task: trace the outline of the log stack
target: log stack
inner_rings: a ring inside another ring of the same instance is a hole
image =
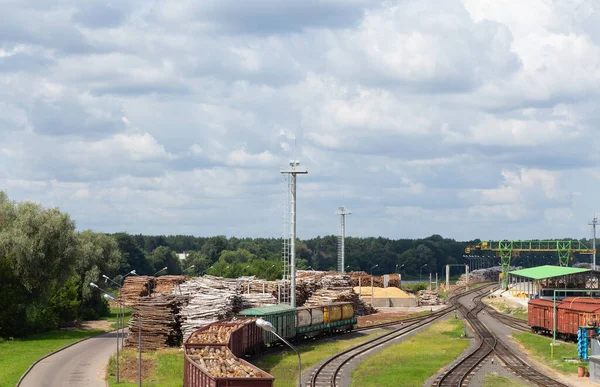
[[[437,292],[433,290],[421,290],[417,292],[418,305],[421,306],[430,306],[443,304],[439,297]]]
[[[141,297],[148,296],[152,285],[152,281],[153,277],[147,276],[130,276],[126,278],[122,288],[120,290],[119,295],[119,299],[127,306],[134,306]]]
[[[181,322],[180,316],[181,298],[175,295],[165,294],[157,294],[151,297],[141,297],[133,307],[132,316],[129,325],[129,334],[125,341],[125,347],[138,347],[138,336],[141,328],[141,341],[142,351],[154,350],[178,344],[181,338],[181,332],[180,328]]]
[[[322,289],[315,291],[307,301],[305,306],[321,305],[336,302],[351,302],[355,310],[356,315],[360,316],[375,313],[376,309],[369,304],[365,304],[356,292],[350,287],[338,287],[340,288]]]
[[[365,272],[352,272],[348,273],[352,280],[352,286],[354,287],[359,286],[359,278],[362,286],[371,286],[371,278],[373,278],[373,286],[384,288],[384,276],[372,276]],[[399,274],[389,274],[388,287],[400,287]]]
[[[237,312],[243,309],[243,300],[241,296],[241,282],[235,279],[231,279],[209,276],[205,276],[191,279],[181,284],[174,292],[179,293],[179,288],[186,302],[182,310],[182,317],[183,321],[181,326],[184,340],[195,330],[203,327],[211,323],[232,318]]]
[[[166,275],[164,276],[156,277],[155,282],[154,280],[155,286],[151,293],[172,293],[175,286],[185,282],[188,277],[184,276],[176,275]]]

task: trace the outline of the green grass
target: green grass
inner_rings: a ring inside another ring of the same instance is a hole
[[[451,362],[469,346],[469,340],[461,339],[464,329],[462,320],[449,319],[431,325],[428,329],[415,335],[401,343],[389,346],[362,362],[352,374],[352,387],[369,387],[394,386],[419,387],[423,385],[428,378],[438,372],[440,368]]]
[[[119,308],[110,308],[110,312],[108,316],[103,316],[105,317],[100,318],[100,320],[105,320],[111,322],[111,328],[116,329],[117,327],[117,316],[119,312]],[[131,317],[131,308],[125,308],[124,316],[124,320],[125,326],[127,326]]]
[[[505,377],[488,374],[484,376],[484,383],[483,387],[527,387],[526,385],[522,384],[511,379]]]
[[[104,332],[100,331],[91,331],[73,330],[71,331],[61,331],[51,332],[33,335],[23,339],[0,341],[0,384],[8,386],[14,386],[26,370],[38,359],[54,351],[83,338],[95,335]]]
[[[530,333],[518,333],[511,336],[520,342],[537,360],[548,365],[552,368],[564,374],[576,374],[579,365],[587,365],[587,363],[571,362],[566,361],[563,359],[577,359],[577,344],[560,342],[554,349],[554,360],[551,359],[551,345],[552,339],[550,338]]]
[[[178,349],[166,349],[148,353],[143,353],[143,358],[144,370],[148,370],[149,374],[143,373],[143,385],[150,387],[180,387],[183,383],[184,353]],[[121,353],[120,360],[120,383],[117,384],[115,379],[116,363],[115,355],[110,358],[107,374],[108,386],[131,387],[138,386],[138,353],[134,350],[126,350]]]
[[[385,332],[379,332],[350,339],[345,336],[339,336],[334,339],[320,340],[297,347],[301,354],[301,358],[303,370],[307,370],[315,365],[320,361],[326,358],[367,340],[383,334]],[[297,364],[297,357],[295,353],[290,350],[283,350],[280,352],[264,356],[255,363],[258,367],[275,377],[274,387],[295,387],[298,379]]]

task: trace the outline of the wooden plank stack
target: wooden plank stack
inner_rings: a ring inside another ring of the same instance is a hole
[[[129,334],[125,341],[125,347],[137,347],[139,330],[141,329],[141,337],[142,351],[147,351],[170,346],[177,345],[181,337],[181,332],[180,328],[181,322],[180,318],[181,298],[175,295],[167,294],[156,294],[151,297],[141,297],[133,307],[132,316],[129,325]]]
[[[147,276],[130,276],[126,278],[122,288],[120,289],[119,298],[126,306],[132,306],[136,304],[140,297],[148,296],[149,292],[151,288],[152,282],[153,277]]]

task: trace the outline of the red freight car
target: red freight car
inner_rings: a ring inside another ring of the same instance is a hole
[[[567,297],[562,300],[562,302],[579,303],[592,304],[596,304],[600,305],[600,298],[590,297]]]
[[[229,376],[225,377],[213,375],[210,370],[202,365],[202,362],[194,358],[194,355],[188,352],[195,349],[206,348],[192,344],[185,346],[194,346],[187,348],[184,357],[184,387],[272,387],[274,382],[274,377],[242,359],[235,359],[236,362],[247,370],[251,370],[254,376],[250,377],[235,377]],[[214,345],[210,347],[224,351],[229,351],[227,347],[223,345]]]
[[[242,325],[242,329],[234,335],[232,335],[231,341],[237,341],[242,343],[242,347],[237,353],[241,353],[238,357],[257,355],[265,347],[264,340],[264,334],[262,329],[256,325],[256,318],[237,318],[231,322]],[[234,344],[230,343],[230,347],[234,353],[236,353],[233,349]]]
[[[197,330],[186,340],[186,345],[194,345],[217,344],[227,345],[232,352],[237,357],[243,357],[246,355],[252,355],[258,353],[264,347],[263,334],[262,330],[255,323],[255,319],[241,319],[228,323],[214,323]]]
[[[572,339],[576,337],[580,326],[595,326],[598,324],[600,313],[600,304],[595,304],[577,303],[573,301],[567,302],[563,301],[557,307],[557,330],[559,337],[568,338]]]
[[[553,308],[554,304],[552,300],[540,299],[533,299],[528,302],[528,323],[534,332],[548,333],[553,331]],[[560,304],[558,301],[556,305]]]

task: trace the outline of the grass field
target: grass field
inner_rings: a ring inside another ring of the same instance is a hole
[[[554,360],[551,359],[551,349],[550,344],[553,339],[546,337],[530,333],[518,333],[511,336],[520,342],[537,360],[550,366],[554,369],[564,374],[572,375],[577,373],[579,364],[587,366],[587,363],[569,362],[564,359],[576,359],[578,355],[577,350],[577,345],[572,343],[565,343],[561,342],[554,349]]]
[[[460,339],[465,329],[462,320],[449,319],[433,324],[427,329],[398,344],[389,346],[362,362],[352,375],[352,387],[358,387],[405,386],[410,387],[421,387],[428,378],[436,373],[442,367],[451,362],[467,348],[470,340]]]
[[[304,370],[314,366],[320,361],[326,358],[367,340],[371,339],[384,333],[385,332],[379,332],[350,339],[345,336],[339,336],[334,340],[322,340],[312,343],[303,345],[298,348],[301,354],[302,366]],[[298,375],[297,368],[297,356],[290,350],[284,350],[275,354],[267,355],[255,363],[258,367],[269,373],[275,377],[274,387],[295,387],[297,382]]]
[[[487,374],[484,378],[484,383],[483,387],[525,387],[527,386],[511,379],[505,377]]]
[[[117,327],[117,315],[120,309],[116,308],[110,308],[110,312],[109,315],[101,318],[98,320],[105,320],[111,322],[111,328],[116,329]],[[127,326],[131,317],[131,308],[125,308],[124,316],[124,320],[125,326]]]
[[[144,386],[153,387],[180,387],[183,383],[183,377],[184,357],[183,352],[177,348],[161,350],[150,353],[144,353],[142,360],[143,365],[142,370],[142,380]],[[138,386],[138,353],[134,350],[126,349],[121,353],[120,360],[120,383],[117,384],[115,379],[116,363],[116,358],[112,356],[109,363],[107,379],[110,386],[114,386],[133,387]]]
[[[0,341],[0,384],[4,386],[14,386],[26,370],[38,359],[58,349],[81,339],[87,337],[102,333],[102,331],[90,331],[75,330],[71,331],[61,331],[32,335],[27,338],[23,339],[4,341]]]

